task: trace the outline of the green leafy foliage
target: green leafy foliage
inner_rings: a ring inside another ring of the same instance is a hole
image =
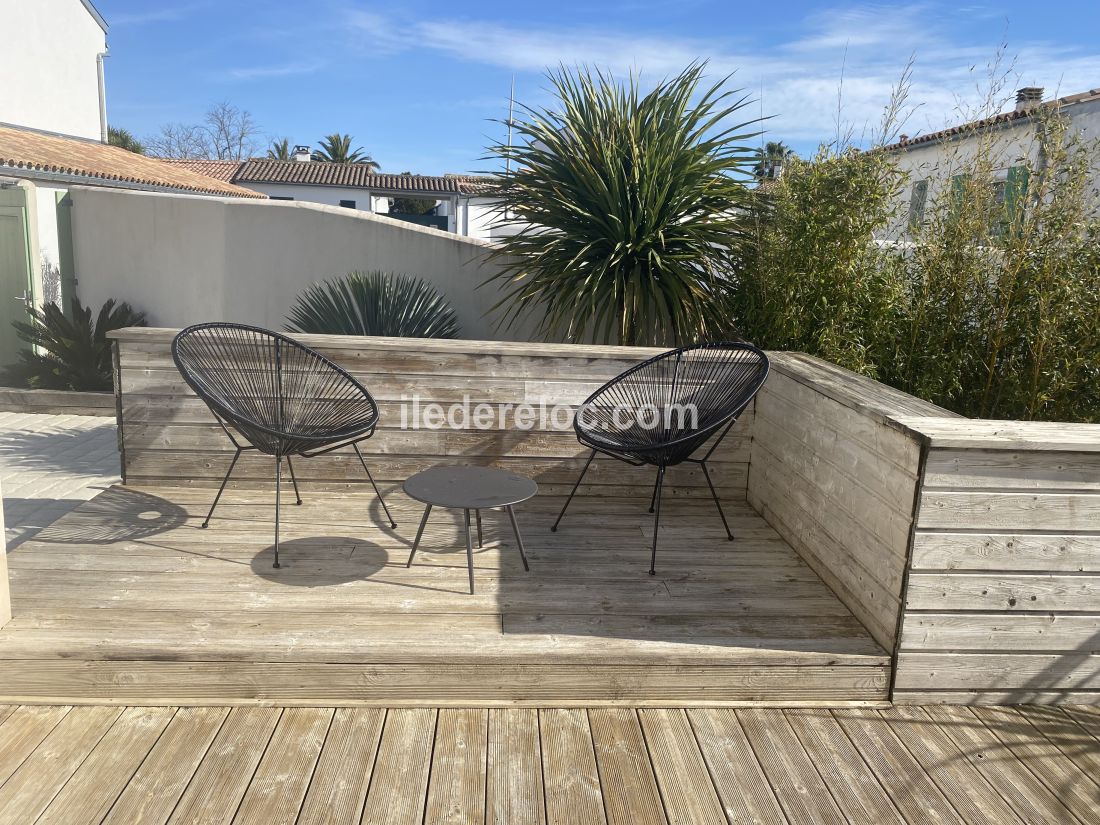
[[[456,338],[459,330],[456,314],[450,304],[427,282],[411,276],[374,271],[366,273],[355,271],[344,277],[313,285],[300,295],[288,318],[287,330],[304,333],[431,338]]]
[[[380,169],[380,165],[368,154],[361,147],[351,148],[353,137],[349,134],[334,133],[325,137],[319,142],[318,147],[312,154],[312,159],[316,161],[339,163],[355,163],[368,165],[372,172]]]
[[[524,229],[501,240],[495,252],[505,296],[498,304],[507,325],[528,312],[539,320],[541,335],[581,339],[587,336],[623,344],[676,343],[724,335],[730,326],[725,294],[742,248],[752,235],[746,209],[751,196],[743,181],[749,178],[755,151],[746,143],[755,133],[756,119],[742,115],[748,99],[726,88],[726,79],[701,89],[704,65],[695,64],[644,94],[636,76],[623,85],[604,72],[561,70],[548,76],[557,101],[552,110],[523,107],[514,127],[519,139],[513,145],[497,144],[489,150],[508,167],[493,190],[500,203],[499,221],[526,224]]]
[[[277,140],[273,140],[266,151],[266,159],[271,160],[289,161],[294,160],[289,138],[283,138]]]
[[[144,145],[127,129],[120,127],[108,126],[108,144],[119,147],[134,153],[144,155],[146,152]]]
[[[20,352],[18,362],[5,370],[0,380],[10,385],[44,389],[87,391],[111,390],[112,384],[111,342],[106,337],[107,332],[127,327],[147,325],[144,313],[135,311],[127,302],[117,304],[110,299],[102,306],[93,323],[91,308],[84,307],[74,296],[71,308],[71,319],[65,316],[60,307],[51,303],[40,309],[32,309],[32,323],[14,323],[20,337],[32,347]]]

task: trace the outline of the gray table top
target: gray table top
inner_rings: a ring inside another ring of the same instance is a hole
[[[534,496],[538,490],[537,484],[531,479],[505,471],[479,466],[448,466],[432,468],[416,474],[405,481],[403,487],[406,494],[420,502],[450,508],[477,509],[499,507],[520,503]]]

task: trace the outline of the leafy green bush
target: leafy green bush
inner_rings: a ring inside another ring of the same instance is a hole
[[[943,184],[929,204],[923,221],[899,231],[898,208],[904,180],[893,171],[891,155],[883,150],[835,155],[824,151],[812,164],[793,160],[756,206],[756,243],[738,276],[733,309],[743,335],[765,347],[807,351],[968,416],[1100,422],[1100,224],[1093,181],[1099,155],[1097,144],[1070,130],[1056,110],[1036,113],[1036,144],[1024,159],[1003,157],[993,130],[974,131],[966,155],[957,140],[936,173]],[[994,171],[1011,163],[1025,185],[1009,200],[993,186]]]
[[[398,274],[353,271],[344,277],[313,285],[299,296],[288,317],[287,330],[304,333],[432,338],[456,338],[460,329],[454,309],[431,285],[420,279]]]
[[[525,224],[522,230],[499,241],[495,255],[506,296],[498,303],[508,324],[528,312],[538,319],[540,334],[579,339],[588,336],[624,344],[669,343],[721,336],[730,326],[724,291],[752,227],[745,208],[752,197],[741,181],[749,179],[756,152],[746,143],[755,133],[756,118],[744,115],[747,98],[725,88],[724,80],[700,90],[704,65],[694,65],[644,94],[636,76],[623,85],[609,75],[584,69],[549,74],[557,101],[555,109],[524,108],[515,126],[519,141],[490,148],[508,167],[495,189],[501,222]]]
[[[5,384],[35,388],[86,391],[103,391],[112,389],[112,368],[111,343],[106,337],[106,332],[127,327],[146,325],[145,315],[124,302],[117,305],[110,299],[103,305],[93,323],[91,309],[85,307],[74,296],[71,307],[71,320],[64,315],[60,307],[52,303],[31,310],[32,323],[15,322],[20,337],[32,347],[20,352],[18,363],[5,369],[0,379]]]

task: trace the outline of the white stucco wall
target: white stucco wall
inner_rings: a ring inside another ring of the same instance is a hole
[[[296,297],[310,284],[360,269],[407,273],[429,280],[455,306],[464,338],[490,340],[533,340],[531,325],[498,330],[487,313],[502,294],[495,286],[480,287],[496,266],[485,261],[488,244],[363,212],[309,203],[196,197],[73,186],[73,232],[77,294],[94,308],[109,298],[126,301],[147,312],[151,325],[177,327],[203,321],[228,320],[281,329]]]
[[[0,56],[0,122],[95,139],[101,137],[97,54],[106,51],[106,34],[80,0],[0,0],[2,44]]]

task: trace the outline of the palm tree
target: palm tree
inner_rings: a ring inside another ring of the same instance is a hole
[[[760,179],[773,179],[779,177],[784,166],[788,164],[790,160],[796,157],[795,152],[781,141],[768,141],[763,148],[756,150],[756,160],[752,171],[754,176]]]
[[[125,128],[119,127],[109,126],[108,131],[108,143],[138,154],[145,154],[145,147],[134,135]]]
[[[507,324],[530,312],[538,321],[540,334],[576,340],[588,337],[624,344],[671,343],[729,335],[732,324],[727,299],[731,277],[752,231],[747,207],[753,197],[744,184],[754,156],[747,141],[757,134],[757,119],[742,113],[748,98],[726,88],[726,79],[699,90],[705,64],[694,64],[646,94],[635,76],[623,85],[601,71],[563,69],[548,76],[558,101],[551,110],[526,107],[513,126],[520,140],[490,147],[506,170],[492,190],[499,203],[498,220],[526,225],[524,229],[501,240],[492,253],[502,267],[498,279],[506,295],[497,305]]]
[[[370,166],[372,171],[377,171],[381,167],[369,154],[365,153],[362,147],[351,149],[352,137],[348,134],[335,133],[327,136],[319,142],[318,149],[313,152],[312,160],[337,163],[360,163]]]
[[[272,142],[266,153],[266,158],[272,160],[277,160],[286,161],[293,160],[293,156],[288,137],[280,140]]]

